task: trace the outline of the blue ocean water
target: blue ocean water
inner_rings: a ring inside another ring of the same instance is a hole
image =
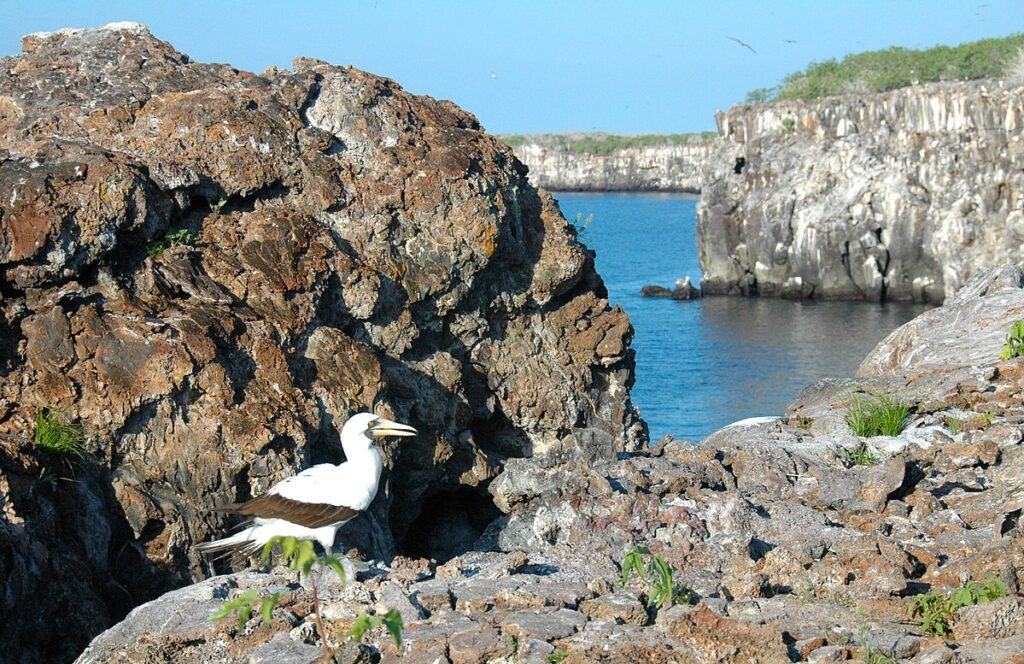
[[[676,279],[689,275],[698,284],[700,275],[695,236],[697,197],[688,195],[555,193],[566,219],[594,217],[580,238],[596,252],[596,265],[608,288],[610,300],[626,309],[636,330],[633,346],[637,354],[637,382],[631,394],[649,425],[653,441],[668,433],[694,441],[729,423],[746,417],[781,414],[799,390],[824,376],[852,376],[864,356],[892,330],[928,308],[908,303],[798,302],[767,298],[716,297],[686,302],[662,298],[640,298],[639,291],[646,283],[672,287]]]

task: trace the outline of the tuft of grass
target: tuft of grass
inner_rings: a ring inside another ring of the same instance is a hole
[[[946,415],[944,422],[946,427],[953,436],[958,435],[963,429],[963,420],[952,416]]]
[[[1004,345],[1000,353],[1000,359],[1005,360],[1009,360],[1024,355],[1024,319],[1016,321],[1012,324]]]
[[[546,660],[552,664],[558,664],[570,656],[569,652],[562,650],[556,650],[548,655]]]
[[[194,246],[198,238],[192,231],[185,229],[179,229],[167,233],[164,239],[152,242],[147,247],[147,254],[151,259],[155,260],[159,258],[167,248],[175,246]]]
[[[888,395],[883,395],[876,400],[860,399],[855,400],[848,410],[846,418],[848,424],[856,436],[866,437],[883,435],[888,436],[898,436],[905,428],[908,422],[910,413],[910,405]]]
[[[34,446],[44,454],[51,465],[60,466],[71,472],[86,459],[88,453],[85,447],[85,437],[80,427],[67,421],[59,412],[48,408],[42,408],[37,411],[35,422]]]
[[[980,421],[980,429],[984,430],[992,425],[996,417],[996,413],[991,410],[985,410],[979,415]]]
[[[948,636],[952,630],[952,625],[956,612],[963,607],[977,605],[1007,596],[1007,589],[1004,583],[994,576],[989,576],[984,583],[971,582],[949,594],[933,592],[914,597],[908,605],[908,611],[912,617],[919,617],[922,631],[939,636]]]

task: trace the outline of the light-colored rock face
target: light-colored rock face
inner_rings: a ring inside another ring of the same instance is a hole
[[[668,144],[626,148],[603,154],[591,154],[576,152],[541,143],[527,142],[515,148],[515,155],[528,166],[530,181],[536,186],[555,191],[654,191],[699,193],[701,186],[701,175],[704,161],[712,151],[712,141],[696,141],[691,144]]]
[[[923,85],[878,95],[837,97],[814,102],[778,102],[755,106],[739,106],[718,118],[721,138],[716,154],[708,159],[698,216],[698,244],[706,292],[871,300],[890,299],[938,302],[961,287],[978,270],[1019,259],[1024,241],[1024,88],[988,81]]]
[[[135,24],[27,36],[22,55],[0,60],[0,329],[0,433],[31,439],[36,409],[51,406],[82,425],[98,461],[94,483],[112,504],[108,560],[82,571],[87,583],[109,598],[109,615],[90,622],[89,630],[163,588],[144,582],[124,588],[107,575],[126,560],[179,583],[209,572],[191,546],[223,532],[228,524],[207,508],[255,495],[311,463],[342,461],[337,430],[352,411],[372,408],[418,427],[419,437],[384,445],[388,472],[370,517],[354,520],[340,536],[373,557],[387,557],[437,521],[422,509],[428,496],[449,492],[463,522],[462,550],[496,513],[485,488],[510,458],[530,456],[537,464],[613,457],[626,444],[641,444],[643,431],[627,396],[634,376],[627,315],[609,307],[591,258],[548,195],[533,188],[509,148],[485,135],[474,118],[450,103],[407,94],[389,80],[316,61],[298,60],[293,71],[270,70],[259,76],[220,65],[198,64]],[[3,519],[32,518],[26,544],[0,563],[17,578],[0,606],[1,640],[18,643],[66,599],[39,589],[79,570],[44,555],[47,547],[64,545],[62,513],[36,514],[29,498],[4,503]],[[178,229],[193,239],[175,246],[167,236]],[[88,537],[84,522],[73,521],[73,537]],[[23,661],[45,652],[30,644]]]

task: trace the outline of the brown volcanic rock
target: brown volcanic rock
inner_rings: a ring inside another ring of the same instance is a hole
[[[258,76],[220,65],[197,64],[138,25],[119,25],[26,36],[21,55],[0,60],[0,330],[7,340],[0,352],[0,432],[30,437],[35,409],[54,406],[81,423],[101,464],[98,475],[123,511],[112,546],[144,551],[150,564],[184,581],[207,573],[191,546],[222,531],[225,524],[206,508],[253,495],[311,463],[341,460],[336,431],[352,410],[374,406],[418,428],[422,435],[386,452],[390,474],[371,515],[349,529],[370,556],[391,557],[407,533],[414,548],[433,517],[421,513],[425,497],[445,491],[469,491],[463,546],[487,524],[468,512],[489,499],[483,489],[511,457],[533,456],[537,465],[609,459],[645,434],[627,396],[633,379],[632,330],[624,312],[610,309],[591,258],[548,195],[531,187],[510,149],[486,135],[473,117],[447,102],[406,94],[393,82],[352,69],[299,59],[293,71],[270,70]],[[156,251],[152,244],[176,230],[188,230],[196,240]],[[10,626],[10,611],[39,590],[29,582],[0,618]],[[46,547],[54,542],[28,525],[25,534]],[[132,595],[116,613],[145,597]]]

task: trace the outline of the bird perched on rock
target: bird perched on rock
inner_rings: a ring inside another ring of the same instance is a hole
[[[235,513],[250,517],[239,532],[231,536],[198,545],[197,549],[203,553],[224,552],[228,554],[251,555],[276,536],[316,540],[330,553],[336,532],[340,526],[368,508],[376,494],[383,465],[383,460],[375,439],[388,436],[414,436],[417,432],[413,427],[388,420],[370,413],[359,413],[349,418],[343,426],[340,438],[347,460],[340,465],[319,464],[275,484],[266,493],[246,502],[219,507],[216,511]]]

